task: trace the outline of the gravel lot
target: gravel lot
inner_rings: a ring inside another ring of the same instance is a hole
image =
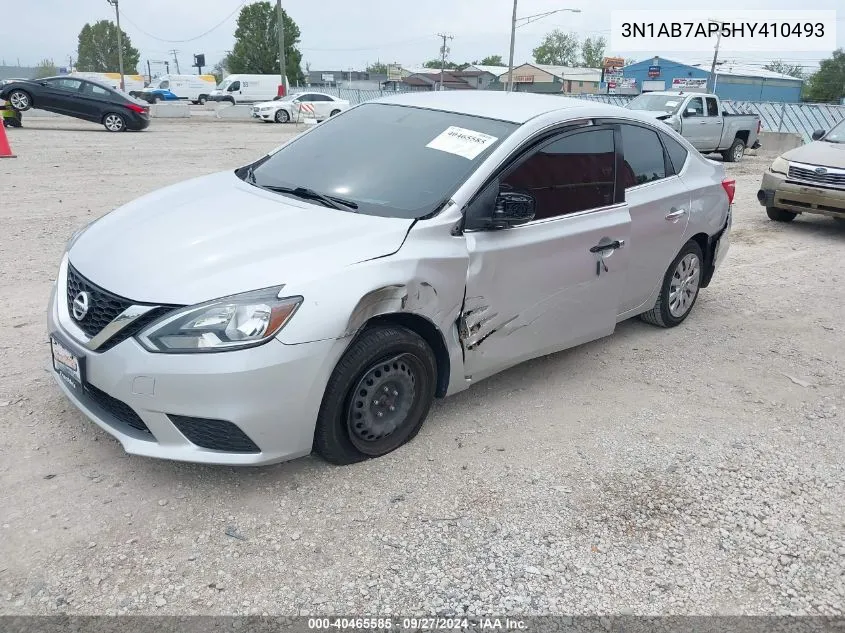
[[[19,158],[0,162],[0,259],[5,316],[0,324],[0,613],[406,614],[435,613],[843,614],[845,610],[845,434],[843,430],[845,275],[838,266],[845,226],[823,218],[799,219],[789,226],[770,222],[755,199],[760,174],[772,156],[751,157],[727,168],[738,180],[732,251],[685,324],[669,332],[629,320],[613,336],[570,351],[529,362],[438,404],[417,439],[385,458],[349,467],[333,467],[313,457],[257,470],[204,467],[132,457],[64,400],[49,373],[44,308],[64,244],[74,229],[140,194],[189,177],[237,166],[275,146],[292,128],[246,122],[159,120],[146,132],[111,135],[98,126],[62,119],[31,119],[8,135]]]

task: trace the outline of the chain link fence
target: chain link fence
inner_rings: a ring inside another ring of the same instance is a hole
[[[792,103],[737,101],[726,100],[721,102],[726,111],[733,114],[755,114],[761,117],[763,131],[798,133],[805,142],[810,142],[813,131],[819,129],[828,130],[837,123],[845,119],[845,106],[829,104],[807,103]],[[315,88],[314,90],[348,100],[352,106],[388,95],[414,91],[408,89],[390,90],[376,89],[370,90],[339,88]],[[620,106],[625,106],[633,97],[620,95],[585,94],[581,95],[561,95]],[[297,89],[292,92],[307,92],[307,89]]]

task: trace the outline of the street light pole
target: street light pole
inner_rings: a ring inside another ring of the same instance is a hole
[[[521,18],[517,18],[517,0],[514,0],[512,21],[509,59],[508,82],[507,92],[513,92],[513,69],[515,41],[515,31],[518,26],[523,26],[532,22],[560,12],[565,12],[580,13],[581,9],[572,9],[570,8],[554,10]],[[523,24],[516,25],[518,21],[524,21]]]
[[[120,79],[120,88],[125,91],[124,69],[123,62],[122,32],[120,27],[119,10],[119,0],[106,0],[110,5],[114,6],[116,14],[117,35],[118,45],[118,55]]]
[[[513,5],[512,23],[510,43],[509,61],[508,80],[507,92],[512,92],[513,88],[513,66],[514,60],[515,38],[515,34],[517,18],[517,0],[514,0]]]
[[[722,29],[720,28],[715,47],[713,59],[710,71],[710,75],[708,78],[708,92],[715,93],[715,89],[716,77],[715,73],[716,69],[718,54],[720,41],[722,36]],[[719,20],[707,20],[711,23],[717,23],[721,27],[723,23]]]

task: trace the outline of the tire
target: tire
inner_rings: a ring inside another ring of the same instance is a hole
[[[290,116],[288,112],[284,109],[280,109],[275,112],[274,119],[276,123],[288,123],[290,120]]]
[[[337,109],[336,109],[332,111],[331,110],[330,117],[336,116],[338,114],[340,114],[341,110]]]
[[[107,131],[112,132],[122,132],[126,130],[126,121],[123,115],[114,112],[110,112],[105,115],[102,122]]]
[[[799,214],[775,207],[766,207],[766,212],[769,218],[772,220],[780,222],[791,222]]]
[[[429,345],[414,332],[400,326],[384,325],[366,329],[352,344],[335,367],[326,387],[317,420],[313,446],[316,453],[331,464],[346,465],[387,454],[415,437],[426,418],[435,395],[436,377],[436,359]]]
[[[743,140],[739,138],[736,138],[729,149],[722,153],[723,159],[726,162],[739,162],[743,157],[745,149],[745,144]]]
[[[20,112],[24,112],[32,108],[32,98],[29,93],[23,90],[13,90],[8,96],[7,98],[13,109],[14,109]]]
[[[152,103],[154,104],[159,103],[162,99],[162,97],[160,95],[156,94],[152,96]]]
[[[207,96],[205,95],[200,95],[197,102],[200,105],[205,105],[207,101]]]
[[[652,309],[640,315],[642,320],[653,325],[665,328],[675,327],[685,320],[690,313],[697,299],[703,274],[703,256],[700,246],[694,241],[690,240],[684,246],[667,269],[656,304]],[[681,285],[678,296],[681,300],[677,303],[672,291],[685,276],[687,281]]]
[[[233,106],[236,105],[234,98],[230,97],[226,99],[225,100]]]

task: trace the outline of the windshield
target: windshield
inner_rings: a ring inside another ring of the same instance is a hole
[[[364,214],[401,218],[421,218],[437,210],[481,163],[490,151],[517,128],[516,124],[454,113],[375,103],[368,103],[352,109],[340,116],[328,119],[287,146],[255,163],[252,170],[242,169],[241,177],[259,186],[272,187],[307,188],[326,196],[337,196],[357,204],[357,211]]]
[[[218,90],[225,91],[231,83],[231,81],[229,80],[223,80],[217,87]]]
[[[668,113],[675,113],[683,100],[683,97],[679,95],[666,95],[644,94],[630,101],[627,106],[630,109],[645,111],[660,111]]]
[[[845,143],[845,119],[843,119],[826,134],[823,138],[824,142]]]

